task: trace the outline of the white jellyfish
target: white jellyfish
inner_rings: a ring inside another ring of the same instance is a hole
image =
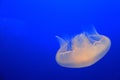
[[[82,33],[77,35],[71,39],[72,40],[67,41],[63,39],[58,36],[56,36],[58,39],[60,43],[60,48],[57,52],[56,57],[56,62],[60,65],[64,67],[73,68],[80,68],[90,66],[94,64],[102,58],[106,54],[109,49],[111,45],[111,42],[109,38],[103,35],[98,34],[94,27],[88,27],[91,29],[86,29],[88,30]]]

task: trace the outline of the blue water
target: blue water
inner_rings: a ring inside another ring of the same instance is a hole
[[[109,0],[1,0],[0,3],[0,80],[120,80],[120,30],[120,2],[115,0],[107,1]],[[55,58],[56,53],[59,48],[59,44],[56,38],[55,37],[56,35],[61,36],[68,39],[68,38],[72,37],[77,34],[81,33],[81,25],[88,25],[90,24],[94,25],[99,33],[108,36],[111,40],[112,44],[110,49],[106,56],[99,61],[95,64],[89,67],[83,68],[74,69],[70,68],[65,68],[60,66],[56,63]]]

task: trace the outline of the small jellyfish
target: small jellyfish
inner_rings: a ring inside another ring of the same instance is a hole
[[[83,32],[82,33],[77,35],[70,40],[67,41],[58,36],[56,36],[58,39],[60,43],[60,49],[58,50],[55,59],[56,57],[56,62],[60,65],[64,67],[71,68],[79,68],[86,67],[90,66],[94,64],[102,58],[103,58],[103,57],[108,51],[111,45],[111,42],[109,38],[105,36],[98,33],[92,25],[91,27],[87,27],[87,30]]]

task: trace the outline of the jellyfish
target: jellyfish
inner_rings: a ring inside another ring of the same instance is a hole
[[[111,42],[109,38],[107,36],[99,34],[96,30],[95,27],[91,26],[92,27],[87,27],[87,29],[84,29],[86,30],[79,34],[78,34],[69,40],[65,40],[62,38],[58,36],[55,37],[59,40],[60,46],[60,47],[56,54],[56,58],[55,56],[56,61],[60,66],[68,68],[81,68],[90,66],[94,64],[100,60],[100,59],[104,57],[110,48],[111,44]]]

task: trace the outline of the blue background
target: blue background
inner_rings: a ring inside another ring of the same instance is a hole
[[[115,0],[61,0],[0,0],[0,80],[120,80],[120,30],[120,2]],[[68,38],[73,36],[79,33],[81,33],[81,25],[87,25],[89,24],[93,24],[96,28],[99,33],[108,36],[111,40],[112,44],[110,49],[106,56],[99,61],[91,67],[74,69],[61,67],[56,63],[55,58],[56,53],[59,48],[59,44],[57,41],[55,37],[56,35],[61,36],[65,38]]]

